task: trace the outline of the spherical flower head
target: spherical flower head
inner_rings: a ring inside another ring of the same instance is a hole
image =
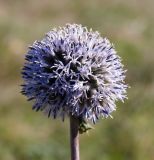
[[[119,100],[123,101],[126,97],[126,92],[127,86],[124,82],[125,76],[125,72],[121,63],[121,59],[117,54],[112,44],[106,38],[102,38],[98,32],[93,32],[91,28],[90,31],[85,27],[75,24],[67,24],[65,27],[54,29],[47,33],[44,39],[40,41],[35,41],[33,45],[29,47],[28,52],[25,57],[26,61],[24,65],[22,75],[25,83],[22,86],[22,93],[28,97],[28,100],[33,100],[34,104],[33,109],[37,111],[42,111],[55,118],[60,115],[64,119],[65,115],[73,115],[87,121],[91,121],[94,123],[101,117],[106,117],[111,116],[112,111],[116,110],[116,106],[115,102]]]

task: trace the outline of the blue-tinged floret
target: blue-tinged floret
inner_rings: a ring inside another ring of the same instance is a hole
[[[115,110],[116,108],[115,102],[119,100],[123,101],[126,97],[126,92],[127,86],[124,82],[125,76],[125,72],[121,63],[121,59],[117,54],[112,44],[106,38],[102,38],[98,32],[88,31],[87,28],[76,24],[69,24],[64,27],[52,30],[47,34],[43,40],[34,42],[33,46],[30,46],[25,58],[26,61],[24,65],[22,75],[25,83],[22,86],[22,93],[28,97],[28,100],[33,100],[34,104],[33,109],[37,111],[44,111],[49,117],[51,116],[55,118],[60,115],[64,119],[65,115],[70,115],[70,114],[83,119],[92,121],[94,123],[101,117],[106,117],[111,116],[111,112]]]

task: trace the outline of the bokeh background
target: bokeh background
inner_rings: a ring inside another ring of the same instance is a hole
[[[116,0],[112,1],[106,0],[31,0],[0,0],[0,160],[68,160],[70,156],[69,145],[69,124],[67,119],[64,123],[59,120],[54,120],[46,118],[42,113],[36,113],[31,110],[31,103],[27,102],[25,97],[20,94],[20,85],[22,81],[20,73],[24,62],[24,55],[27,51],[27,47],[37,39],[41,39],[52,27],[62,26],[66,23],[80,23],[94,30],[99,30],[102,35],[109,38],[114,44],[119,54],[122,58],[126,69],[128,69],[126,81],[131,87],[128,91],[128,97],[130,98],[123,103],[117,103],[118,107],[116,112],[113,113],[114,119],[107,119],[101,120],[95,125],[95,129],[89,132],[89,134],[81,135],[80,140],[81,160],[154,160],[154,66],[154,55],[153,51],[154,41],[154,0],[131,0],[127,1],[121,0]]]

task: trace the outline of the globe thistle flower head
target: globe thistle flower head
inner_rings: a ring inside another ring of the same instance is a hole
[[[29,47],[29,49],[25,57],[26,61],[24,65],[22,75],[25,83],[22,86],[22,93],[28,97],[28,100],[33,100],[33,109],[37,111],[42,111],[55,118],[60,115],[64,119],[65,115],[73,115],[82,119],[91,121],[94,123],[101,117],[106,117],[111,116],[112,111],[116,110],[116,106],[115,102],[119,100],[122,101],[126,98],[126,92],[127,86],[124,81],[125,77],[125,72],[121,63],[121,59],[117,54],[112,44],[106,38],[102,38],[98,32],[93,32],[91,28],[90,32],[86,27],[75,24],[67,24],[65,27],[54,29],[47,33],[44,39],[40,41],[35,41],[33,45]]]

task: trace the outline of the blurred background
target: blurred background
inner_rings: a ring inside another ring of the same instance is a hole
[[[62,26],[68,23],[79,23],[99,31],[104,37],[108,37],[112,43],[113,42],[118,53],[122,58],[126,69],[128,69],[126,81],[131,87],[128,91],[128,97],[130,98],[123,103],[117,103],[117,111],[113,113],[114,119],[110,119],[101,120],[95,125],[95,129],[90,131],[89,134],[81,135],[80,140],[81,160],[154,160],[154,106],[154,55],[153,51],[154,41],[154,0],[128,0],[130,1],[116,0],[112,1],[106,0],[46,0],[0,0],[0,160],[66,160],[70,159],[69,142],[69,124],[67,119],[64,123],[59,120],[53,120],[46,117],[41,113],[35,113],[31,108],[32,104],[26,101],[26,98],[20,94],[20,85],[22,81],[20,72],[24,62],[24,55],[27,51],[27,47],[35,41],[43,38],[44,34],[54,27]]]

